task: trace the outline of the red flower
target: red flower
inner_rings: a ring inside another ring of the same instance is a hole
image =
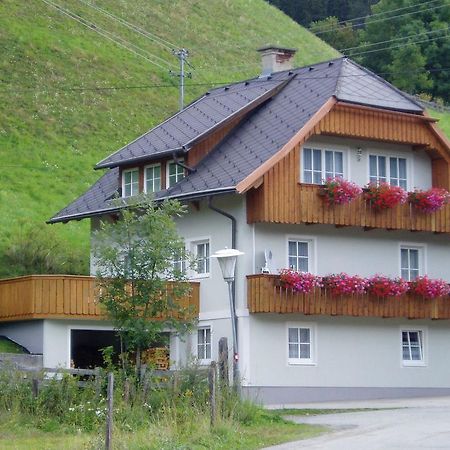
[[[433,299],[438,297],[447,296],[450,292],[450,285],[445,281],[441,279],[430,279],[426,276],[418,277],[414,280],[410,282],[410,291],[425,298]]]
[[[322,196],[327,205],[341,204],[345,204],[349,203],[358,196],[362,193],[361,187],[352,182],[345,180],[340,177],[335,177],[333,178],[327,178],[327,179],[321,193]]]
[[[400,278],[396,278],[392,279],[388,277],[380,275],[375,275],[367,280],[369,284],[368,288],[368,292],[378,297],[386,298],[387,297],[397,297],[402,295],[406,293],[409,289],[408,282]]]
[[[303,293],[308,293],[312,291],[315,287],[322,287],[322,282],[321,277],[316,276],[310,273],[304,272],[298,272],[292,269],[282,269],[280,272],[280,279],[283,287],[294,290],[292,292]]]
[[[426,191],[422,191],[416,190],[409,194],[409,200],[413,205],[417,209],[422,212],[427,213],[432,213],[440,209],[449,202],[450,198],[449,192],[444,189],[438,188],[433,188]]]
[[[408,197],[407,193],[404,189],[399,186],[393,186],[387,183],[382,183],[378,185],[374,183],[369,183],[367,186],[367,191],[365,195],[366,199],[370,201],[372,208],[378,211],[395,207],[396,205],[405,203]]]
[[[368,281],[365,279],[356,275],[352,276],[345,273],[338,274],[329,275],[323,278],[324,287],[330,291],[334,295],[357,294],[361,294],[365,293],[369,285]]]

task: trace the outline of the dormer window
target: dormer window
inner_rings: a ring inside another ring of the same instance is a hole
[[[133,196],[138,194],[139,190],[139,169],[135,168],[134,169],[124,170],[122,173],[122,197],[128,197]]]
[[[184,168],[176,163],[175,161],[169,161],[167,167],[167,188],[171,187],[184,178],[185,174]],[[179,162],[183,162],[183,160],[179,160]]]
[[[152,193],[157,192],[161,190],[161,164],[155,164],[150,166],[146,166],[144,174],[145,178],[144,185],[146,193]]]

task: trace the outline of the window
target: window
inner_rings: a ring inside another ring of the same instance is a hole
[[[424,330],[401,330],[402,344],[402,357],[403,365],[424,365],[425,362],[424,357]]]
[[[211,360],[211,327],[205,327],[203,328],[199,328],[197,334],[197,356],[199,360]]]
[[[344,177],[344,155],[342,151],[316,149],[308,148],[303,148],[303,182],[306,183],[322,184],[325,179],[332,177]]]
[[[150,193],[157,192],[161,190],[161,164],[149,166],[145,167],[145,192]]]
[[[297,271],[305,272],[309,272],[310,244],[308,241],[294,240],[288,240],[288,267]]]
[[[123,171],[122,176],[122,196],[127,197],[137,195],[139,191],[139,169],[131,169]]]
[[[206,240],[202,242],[197,242],[193,243],[194,247],[194,252],[196,260],[196,271],[197,275],[209,275],[210,269],[210,249],[209,242],[210,241]]]
[[[173,255],[173,267],[174,271],[177,271],[182,273],[186,272],[186,253],[184,249],[180,249],[180,251]]]
[[[407,188],[407,161],[405,158],[389,157],[378,155],[369,155],[369,166],[370,182],[378,184],[385,182],[389,182],[392,185],[399,186],[406,190]]]
[[[400,274],[402,278],[408,281],[411,281],[418,277],[423,271],[423,248],[418,247],[400,246]]]
[[[184,178],[184,168],[177,164],[173,161],[168,162],[167,177],[167,187],[171,187],[182,179]],[[184,160],[180,160],[181,163]]]
[[[313,328],[310,326],[288,326],[288,360],[289,364],[309,364],[314,363],[313,346]]]

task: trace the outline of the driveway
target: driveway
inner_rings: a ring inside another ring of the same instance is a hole
[[[319,437],[275,446],[269,448],[275,450],[289,450],[306,448],[313,449],[333,450],[414,449],[450,449],[450,397],[436,397],[429,398],[359,402],[338,402],[330,404],[320,403],[304,405],[296,405],[300,408],[316,408],[320,409],[337,408],[399,408],[382,410],[332,414],[312,416],[289,416],[290,420],[300,423],[316,424],[329,426],[331,431]]]

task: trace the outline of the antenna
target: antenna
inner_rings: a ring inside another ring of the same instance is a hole
[[[179,83],[180,97],[179,101],[180,105],[180,111],[184,109],[184,80],[187,76],[187,78],[192,78],[192,74],[189,72],[186,73],[184,67],[185,63],[188,64],[187,59],[189,55],[189,51],[183,48],[178,50],[172,50],[172,53],[179,59],[180,63],[180,72],[174,72],[171,70],[168,72],[173,76],[179,77]]]

